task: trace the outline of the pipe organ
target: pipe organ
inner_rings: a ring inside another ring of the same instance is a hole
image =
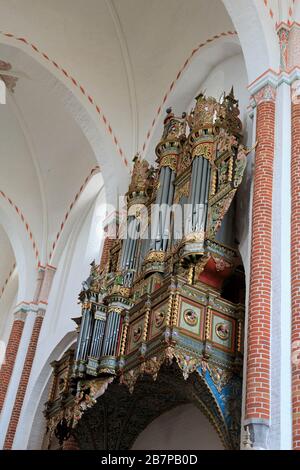
[[[242,144],[242,126],[239,116],[238,102],[232,90],[219,101],[199,93],[191,113],[176,117],[171,109],[167,110],[162,137],[156,148],[157,165],[152,167],[138,155],[134,158],[131,180],[126,197],[128,214],[126,238],[114,240],[107,266],[103,270],[93,261],[89,278],[84,282],[79,297],[82,308],[82,318],[75,319],[78,326],[78,337],[71,375],[68,379],[69,388],[61,407],[61,396],[52,393],[47,404],[46,413],[50,429],[54,430],[58,421],[63,419],[74,428],[80,416],[99,399],[105,381],[109,393],[109,383],[116,381],[127,386],[132,393],[141,377],[147,374],[156,379],[163,364],[175,362],[186,382],[193,373],[198,373],[215,402],[205,407],[216,407],[209,415],[219,430],[227,447],[236,447],[239,433],[239,412],[228,410],[229,394],[235,393],[234,402],[239,404],[242,367],[244,316],[244,277],[241,260],[236,245],[227,246],[220,235],[221,224],[227,224],[226,230],[232,232],[231,219],[226,217],[242,179],[247,160],[247,151]],[[202,401],[209,400],[203,391]],[[54,381],[60,379],[54,375]],[[60,370],[56,363],[55,370]]]

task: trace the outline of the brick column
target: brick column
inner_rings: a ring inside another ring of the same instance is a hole
[[[43,320],[43,311],[39,309],[34,325],[24,364],[21,378],[19,383],[14,405],[9,424],[3,449],[11,449],[12,447],[14,438],[20,415],[31,371],[33,362],[35,355],[37,344]]]
[[[8,343],[6,348],[5,359],[2,365],[0,372],[0,413],[1,413],[9,384],[13,370],[21,339],[27,314],[27,305],[21,303],[16,309],[14,313],[14,320],[11,331]]]
[[[270,372],[271,334],[271,283],[272,265],[271,261],[272,255],[272,205],[273,167],[275,144],[275,89],[269,84],[263,87],[254,97],[257,108],[256,127],[256,139],[258,143],[255,156],[254,183],[252,217],[252,234],[250,284],[248,331],[248,339],[245,416],[245,425],[249,428],[253,448],[264,449],[268,447],[267,440],[269,428],[270,412]]]
[[[46,309],[48,297],[55,272],[55,268],[46,265],[43,281],[40,287],[39,299],[37,312],[25,360],[22,373],[19,384],[12,413],[10,418],[3,449],[11,449],[12,447],[20,416],[28,384],[37,347],[39,337]]]
[[[291,177],[292,208],[291,217],[291,273],[292,317],[292,407],[293,429],[293,448],[300,451],[300,81],[296,81],[292,87],[292,144]]]

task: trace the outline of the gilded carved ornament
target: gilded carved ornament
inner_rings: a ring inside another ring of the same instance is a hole
[[[186,113],[183,113],[181,118],[175,116],[173,112],[171,107],[166,110],[167,116],[164,121],[164,131],[162,137],[163,141],[175,139],[179,139],[186,134],[187,121],[186,118]]]
[[[157,262],[161,263],[165,261],[167,255],[165,252],[161,251],[150,251],[147,255],[145,259],[145,263],[146,262],[152,263]]]
[[[184,380],[188,379],[190,375],[200,368],[201,370],[200,375],[203,375],[208,370],[215,385],[220,393],[232,376],[232,372],[220,368],[198,357],[194,357],[182,351],[175,350],[173,347],[169,347],[158,355],[147,360],[138,366],[123,374],[120,379],[120,383],[125,384],[129,389],[130,393],[133,393],[135,385],[140,375],[147,374],[151,376],[155,382],[156,381],[160,368],[165,363],[171,364],[174,359],[182,372]]]
[[[166,155],[162,157],[160,161],[160,167],[168,167],[173,171],[175,172],[177,167],[177,160],[176,156],[172,155]]]
[[[134,162],[131,179],[131,182],[129,186],[128,195],[135,193],[144,193],[153,183],[153,169],[149,165],[148,161],[142,159],[140,155],[138,154],[134,157],[133,162]]]
[[[194,158],[200,156],[206,159],[212,163],[214,162],[214,157],[213,152],[214,144],[212,143],[200,143],[195,146],[192,150],[192,158]]]
[[[205,128],[212,128],[216,120],[216,117],[221,108],[219,103],[213,97],[206,98],[204,94],[200,93],[196,98],[196,103],[195,107],[192,111],[187,120],[192,131]]]

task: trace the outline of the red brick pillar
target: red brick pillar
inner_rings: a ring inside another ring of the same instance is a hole
[[[273,164],[275,145],[275,89],[269,84],[263,87],[254,97],[257,106],[256,123],[256,139],[258,143],[255,156],[254,183],[252,218],[252,236],[249,307],[248,318],[248,340],[246,390],[245,424],[249,429],[253,447],[264,449],[268,447],[267,441],[270,422],[270,382],[271,324],[271,303],[272,213]]]
[[[291,285],[292,307],[292,408],[293,430],[293,448],[300,451],[300,86],[300,82],[295,82],[292,87],[292,147],[291,170],[291,193],[292,198],[291,219]]]
[[[23,304],[18,306],[14,314],[14,320],[11,331],[8,343],[6,349],[5,358],[0,371],[0,413],[1,413],[9,384],[13,370],[21,339],[27,314],[27,306]]]
[[[42,283],[40,289],[38,307],[36,317],[33,328],[20,380],[13,409],[8,427],[3,449],[11,449],[12,447],[19,420],[29,380],[36,351],[41,328],[46,309],[48,297],[55,272],[55,268],[50,266],[46,266]]]

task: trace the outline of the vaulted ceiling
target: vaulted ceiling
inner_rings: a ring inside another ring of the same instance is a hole
[[[164,109],[171,104],[178,104],[178,113],[191,103],[193,97],[217,64],[224,60],[241,54],[240,44],[233,24],[221,0],[63,0],[0,0],[0,60],[11,65],[10,74],[18,78],[13,94],[8,92],[7,105],[0,105],[1,138],[0,143],[0,203],[8,215],[19,221],[18,231],[24,231],[37,262],[51,262],[51,256],[74,208],[79,207],[78,218],[102,186],[101,168],[105,184],[125,187],[133,155],[138,151],[145,151],[148,158],[153,158],[153,136],[159,135]],[[4,236],[0,221],[0,287],[15,261],[13,252]],[[273,10],[278,14],[278,3],[274,0]],[[91,135],[89,119],[93,121],[94,131]],[[194,68],[189,68],[192,62],[199,64]],[[106,169],[110,165],[111,173]]]

